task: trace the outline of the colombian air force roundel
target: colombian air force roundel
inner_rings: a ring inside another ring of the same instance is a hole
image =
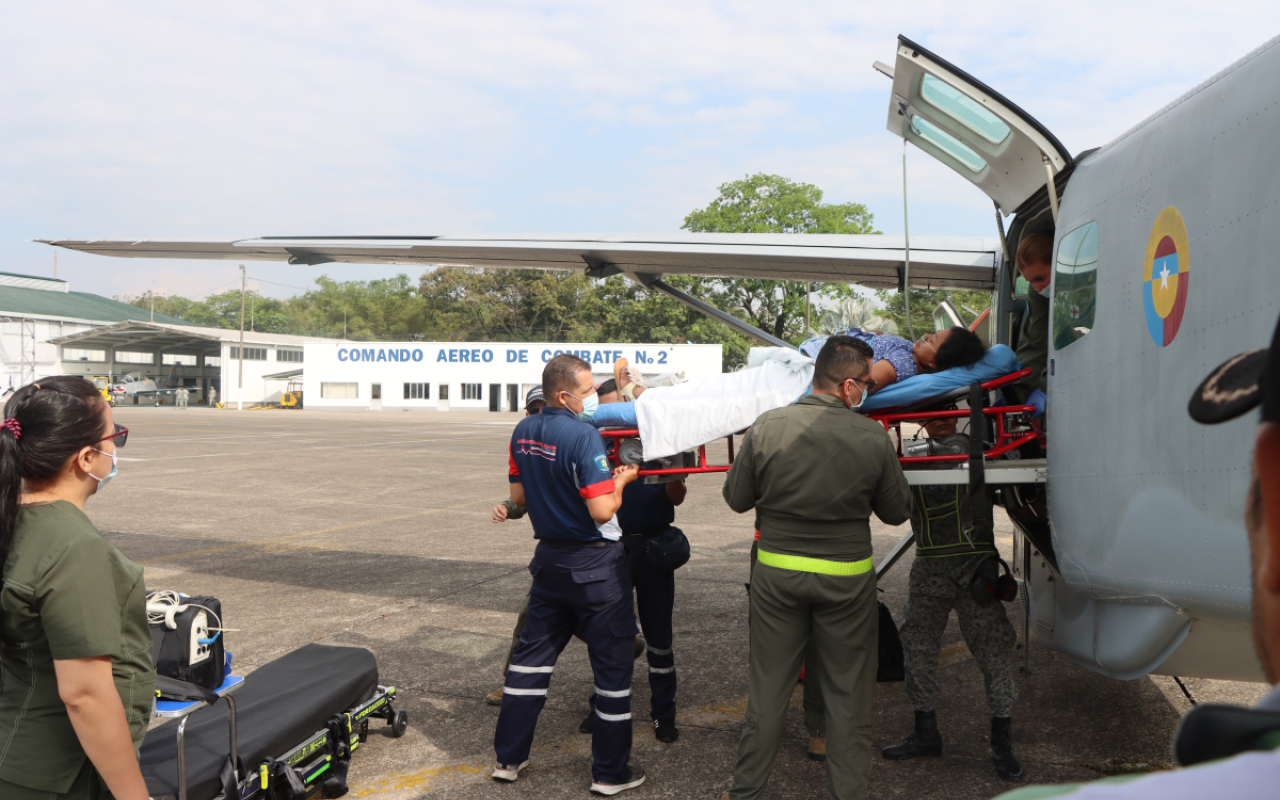
[[[1143,275],[1143,289],[1145,316],[1149,332],[1156,345],[1163,347],[1169,345],[1176,336],[1182,321],[1189,289],[1189,251],[1187,235],[1182,217],[1175,207],[1167,207],[1160,212],[1152,228],[1147,247]]]

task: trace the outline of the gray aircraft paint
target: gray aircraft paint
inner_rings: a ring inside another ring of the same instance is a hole
[[[1054,242],[1088,222],[1098,222],[1097,312],[1092,331],[1061,351],[1051,349],[1048,482],[1052,539],[1062,573],[1036,557],[1027,576],[1033,626],[1039,639],[1081,665],[1124,680],[1154,672],[1256,681],[1262,677],[1249,634],[1250,600],[1247,546],[1242,517],[1254,423],[1248,416],[1211,431],[1192,423],[1185,412],[1190,393],[1211,368],[1244,349],[1266,346],[1280,307],[1271,261],[1280,250],[1280,159],[1273,142],[1280,125],[1280,40],[1274,40],[1078,163],[1064,188]],[[594,276],[673,274],[855,282],[874,287],[898,286],[904,247],[902,237],[716,234],[415,237],[274,237],[222,242],[56,240],[50,244],[107,256],[288,261],[295,264],[358,263],[583,269]],[[1167,347],[1155,345],[1147,329],[1142,288],[1147,242],[1158,213],[1169,205],[1179,210],[1187,228],[1191,282],[1181,327]],[[993,290],[996,264],[1007,270],[997,238],[914,237],[911,244],[912,284]],[[996,326],[1008,309],[997,295]],[[1000,98],[982,86],[972,97]],[[1007,206],[1011,184],[999,183]]]

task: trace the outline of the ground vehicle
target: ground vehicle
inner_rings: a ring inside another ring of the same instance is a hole
[[[992,238],[914,237],[874,236],[676,234],[569,237],[549,236],[262,238],[232,242],[56,241],[49,243],[104,255],[287,261],[300,266],[331,262],[576,269],[596,278],[622,274],[771,344],[787,344],[665,284],[664,273],[858,283],[868,287],[945,286],[993,291],[987,340],[1017,346],[1014,250],[1030,232],[1052,232],[1055,243],[1048,392],[1050,452],[1046,486],[1012,487],[1001,495],[1019,529],[1034,626],[1041,641],[1091,669],[1125,680],[1153,672],[1252,680],[1261,676],[1249,634],[1249,569],[1242,515],[1252,423],[1242,418],[1207,437],[1185,414],[1186,401],[1205,373],[1245,347],[1265,346],[1280,309],[1280,293],[1256,290],[1268,286],[1270,255],[1280,244],[1280,155],[1271,143],[1280,121],[1280,39],[1266,44],[1105,146],[1073,155],[1037,121],[1000,94],[904,37],[894,65],[877,67],[893,80],[888,128],[964,176],[996,203],[998,231]]]
[[[288,384],[285,392],[282,393],[280,403],[281,407],[288,408],[303,408],[303,399],[302,382],[299,380],[291,380]]]

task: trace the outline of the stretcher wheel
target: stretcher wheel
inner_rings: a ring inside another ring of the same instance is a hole
[[[620,463],[624,465],[640,465],[644,463],[643,452],[643,446],[641,440],[637,438],[622,439],[617,446],[617,456]]]
[[[403,736],[407,729],[408,721],[408,716],[406,710],[397,710],[394,714],[390,721],[392,735],[395,739]]]

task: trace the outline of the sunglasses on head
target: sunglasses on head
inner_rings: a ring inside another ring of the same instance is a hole
[[[115,424],[113,433],[94,441],[92,444],[97,444],[110,438],[117,448],[125,446],[128,435],[128,429],[118,424]]]

